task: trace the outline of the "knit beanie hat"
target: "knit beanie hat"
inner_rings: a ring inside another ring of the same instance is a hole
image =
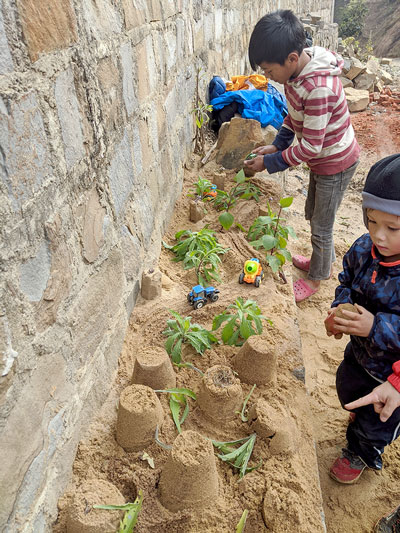
[[[366,210],[369,208],[400,216],[400,152],[393,155],[386,157],[373,165],[368,173],[362,194],[362,203],[364,224],[368,227]]]

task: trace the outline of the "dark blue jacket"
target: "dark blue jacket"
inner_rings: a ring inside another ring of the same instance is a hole
[[[392,364],[400,359],[400,261],[392,263],[383,263],[379,254],[373,246],[369,234],[365,234],[356,240],[343,259],[344,270],[339,275],[340,285],[336,288],[334,301],[332,307],[346,302],[359,304],[375,315],[373,326],[368,337],[351,336],[351,341],[356,359],[371,375],[381,380],[385,381],[392,372]]]

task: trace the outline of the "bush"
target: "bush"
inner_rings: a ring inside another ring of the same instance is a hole
[[[357,39],[361,36],[364,24],[365,17],[368,12],[368,8],[366,4],[366,0],[350,0],[348,4],[340,10],[339,36],[343,38],[353,37]]]

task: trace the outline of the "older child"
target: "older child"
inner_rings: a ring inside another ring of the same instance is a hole
[[[335,259],[333,240],[333,226],[337,210],[358,163],[359,149],[350,120],[348,108],[340,77],[343,61],[339,56],[320,47],[305,48],[306,36],[302,24],[290,10],[279,10],[262,17],[254,28],[249,45],[249,57],[252,68],[261,67],[266,77],[284,85],[288,108],[288,114],[272,145],[261,147],[252,151],[260,155],[244,164],[256,173],[265,169],[271,174],[305,162],[309,167],[311,172],[305,211],[306,218],[311,224],[311,239],[313,251],[310,259],[300,256],[293,256],[293,264],[308,273],[308,280],[300,279],[294,283],[295,298],[298,303],[317,291],[321,281],[330,277],[332,263]],[[299,139],[297,146],[291,146],[295,136]]]
[[[382,409],[378,402],[374,402],[377,408],[359,402],[351,403],[359,398],[369,394],[383,381],[400,390],[400,374],[398,364],[400,349],[400,153],[381,159],[370,170],[362,193],[364,221],[369,232],[357,239],[343,259],[344,270],[339,275],[340,284],[337,288],[332,308],[347,302],[356,305],[358,313],[343,311],[344,318],[334,317],[335,332],[350,334],[350,341],[345,348],[344,359],[337,370],[336,383],[338,395],[342,406],[354,407],[355,416],[347,429],[347,446],[330,469],[330,476],[342,483],[355,483],[367,466],[378,470],[382,468],[382,455],[384,447],[399,436],[400,422],[400,408],[395,408],[390,417],[380,416]],[[381,386],[377,393],[381,400],[389,393],[385,384],[385,392]]]

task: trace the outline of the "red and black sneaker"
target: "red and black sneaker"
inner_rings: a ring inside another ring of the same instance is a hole
[[[335,461],[330,470],[330,475],[332,478],[340,483],[347,484],[352,484],[358,481],[362,473],[367,466],[363,460],[360,457],[349,450],[344,448],[342,451],[342,455]]]
[[[388,515],[381,518],[376,525],[374,529],[374,533],[400,533],[400,506],[395,509]]]

